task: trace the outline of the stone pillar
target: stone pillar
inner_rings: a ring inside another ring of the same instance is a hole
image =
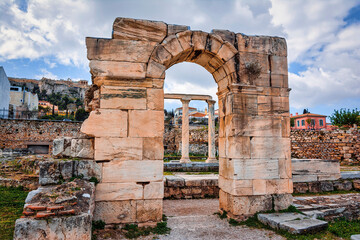
[[[188,99],[181,99],[182,105],[182,156],[180,160],[180,163],[187,163],[191,162],[189,156],[189,104],[190,100]]]
[[[215,139],[215,126],[214,107],[215,101],[213,100],[207,100],[208,106],[208,159],[205,161],[208,163],[212,163],[217,162],[216,156]]]

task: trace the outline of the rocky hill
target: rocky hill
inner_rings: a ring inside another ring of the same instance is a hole
[[[31,92],[38,93],[40,100],[44,96],[58,93],[63,95],[67,95],[71,98],[79,99],[83,100],[85,97],[85,93],[89,86],[86,80],[74,81],[70,79],[66,80],[55,80],[46,78],[42,78],[41,80],[17,78],[8,77],[11,85],[16,86],[24,87]]]

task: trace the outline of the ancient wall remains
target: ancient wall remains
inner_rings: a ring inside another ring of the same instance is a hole
[[[82,134],[80,132],[81,122],[53,121],[27,120],[18,120],[0,119],[0,149],[23,149],[28,148],[28,145],[36,145],[40,144],[49,145],[51,149],[53,140],[60,137],[78,137]]]
[[[292,131],[290,135],[291,141],[291,155],[293,158],[306,159],[325,159],[338,160],[343,165],[360,164],[360,131],[356,129],[352,129],[346,131],[342,130],[328,131],[316,131],[298,130]]]
[[[287,48],[285,39],[277,37],[257,36],[250,36],[225,30],[214,30],[210,33],[189,30],[188,26],[173,25],[162,22],[124,18],[118,18],[114,21],[112,39],[87,38],[86,42],[93,84],[97,87],[92,88],[93,92],[86,101],[92,110],[89,117],[82,125],[81,131],[95,138],[95,161],[101,162],[103,178],[96,188],[96,209],[95,219],[103,219],[108,224],[130,223],[153,224],[161,219],[164,190],[163,177],[164,92],[163,88],[166,70],[175,64],[183,62],[192,62],[203,66],[213,77],[218,86],[219,120],[219,163],[220,211],[227,211],[230,218],[243,219],[260,211],[286,208],[291,204],[293,187],[291,178],[289,96],[287,62]]]

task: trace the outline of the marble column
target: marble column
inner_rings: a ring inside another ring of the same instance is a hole
[[[215,138],[215,124],[214,107],[215,101],[213,100],[207,100],[208,106],[208,158],[206,161],[207,163],[211,163],[218,162],[218,160],[216,158]]]
[[[188,99],[181,99],[182,105],[182,156],[180,160],[180,163],[187,163],[191,162],[189,156],[189,104],[190,100]]]

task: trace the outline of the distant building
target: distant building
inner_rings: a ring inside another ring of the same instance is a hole
[[[8,116],[8,112],[10,100],[10,84],[6,74],[3,68],[3,67],[0,66],[0,118],[7,118]]]
[[[10,89],[10,105],[14,108],[12,109],[17,110],[26,111],[24,110],[37,111],[38,109],[38,105],[39,99],[38,101],[38,96],[36,93],[32,93],[27,91],[21,87],[15,86],[11,86]]]
[[[38,104],[40,106],[44,108],[49,108],[50,110],[50,111],[46,113],[51,115],[53,111],[52,109],[54,108],[54,113],[58,113],[58,106],[56,105],[54,105],[47,101],[40,100]]]
[[[297,112],[295,116],[294,116],[291,114],[290,118],[294,119],[294,127],[292,127],[292,129],[297,130],[301,129],[303,130],[307,129],[316,130],[326,129],[326,115],[315,114],[311,113],[307,113],[299,115]]]

